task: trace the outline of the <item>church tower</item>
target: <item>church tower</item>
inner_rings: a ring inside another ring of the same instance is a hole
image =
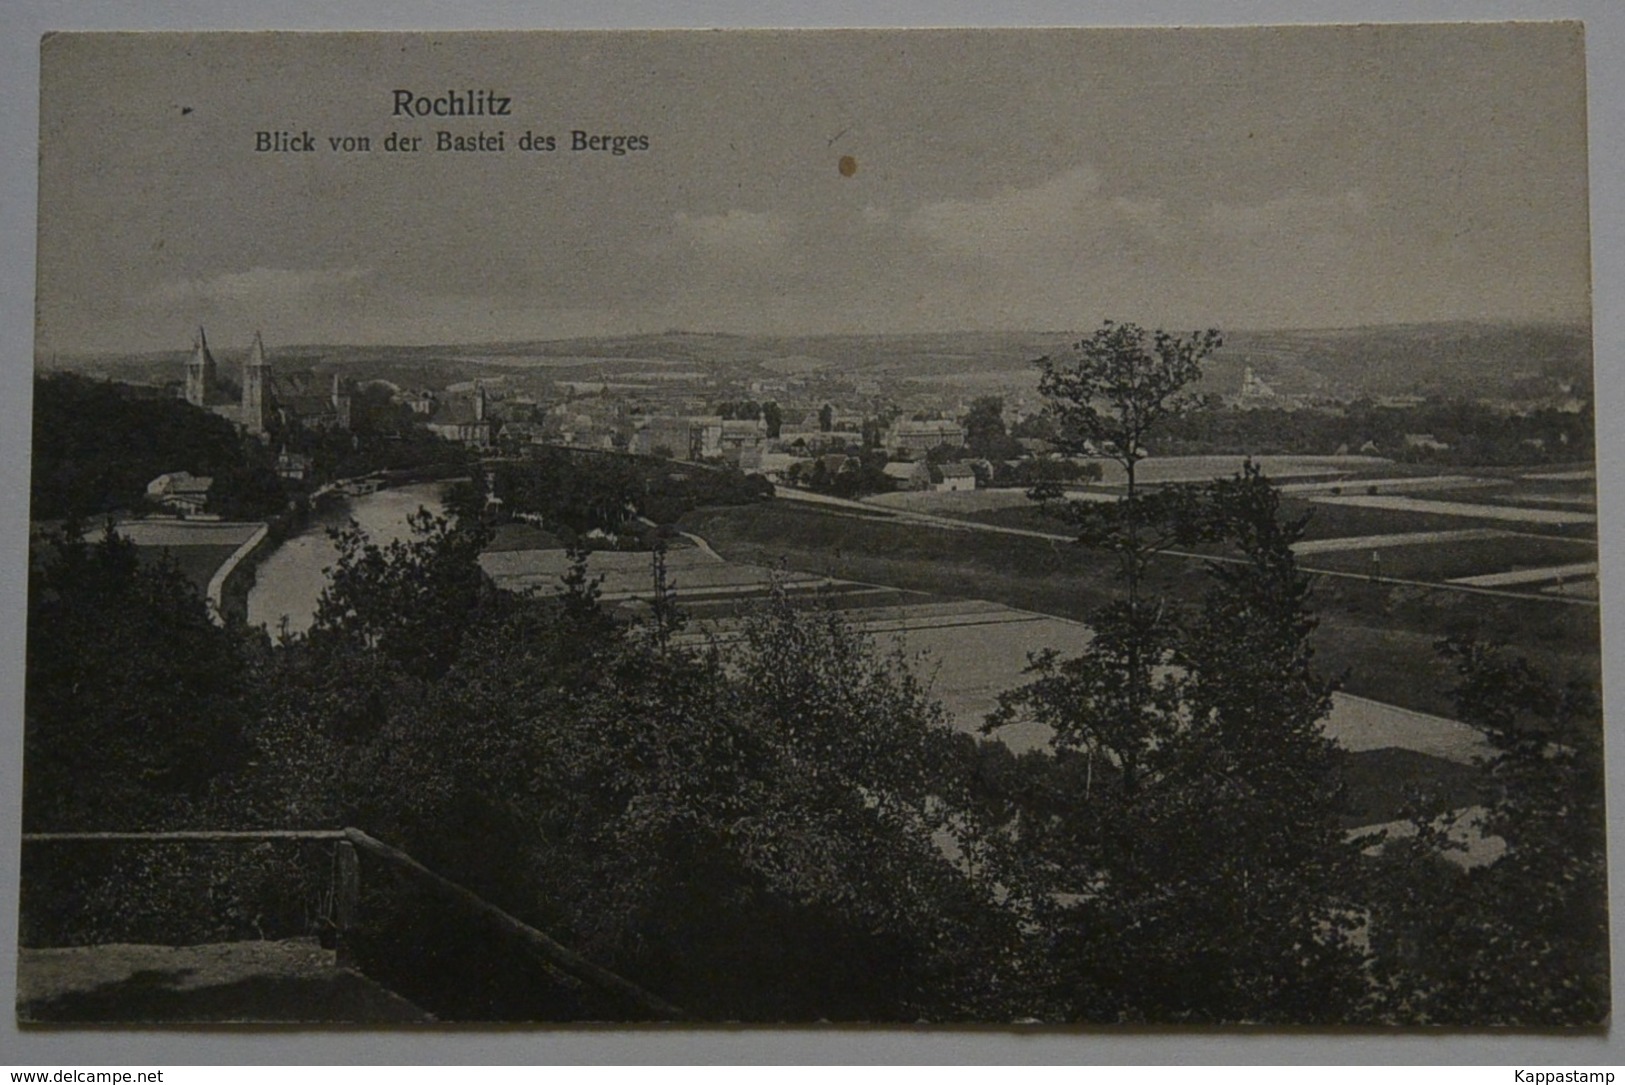
[[[352,420],[352,397],[348,394],[340,374],[335,372],[332,378],[332,389],[331,396],[332,406],[337,428],[346,431],[351,428]]]
[[[188,363],[186,373],[185,396],[187,402],[198,407],[207,407],[214,394],[216,382],[216,364],[207,346],[204,330],[200,325],[195,338],[193,356]]]
[[[244,365],[242,389],[241,421],[246,432],[257,436],[264,435],[268,431],[271,412],[270,366],[266,359],[260,332],[256,331],[248,358]]]

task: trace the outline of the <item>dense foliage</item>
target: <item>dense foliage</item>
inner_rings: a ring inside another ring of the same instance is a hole
[[[1372,453],[1402,461],[1481,466],[1585,461],[1594,456],[1594,424],[1589,402],[1570,412],[1549,406],[1523,411],[1466,400],[1437,398],[1410,405],[1380,405],[1366,398],[1331,409],[1287,409],[1283,407],[1212,408],[1171,420],[1152,444],[1158,455],[1222,453],[1248,454],[1297,453]]]
[[[494,520],[528,519],[564,538],[574,538],[595,532],[613,536],[638,533],[640,525],[669,525],[694,508],[707,505],[746,504],[772,496],[772,485],[764,479],[727,466],[675,465],[662,459],[536,446],[523,460],[498,462],[489,466],[489,492],[494,502],[465,505],[465,512]]]
[[[67,374],[35,378],[31,517],[36,521],[91,516],[111,511],[142,509],[148,484],[162,473],[184,471],[213,478],[208,509],[229,518],[260,519],[281,509],[286,500],[274,470],[274,456],[263,444],[240,437],[231,422],[177,399],[138,395],[131,387]]]
[[[135,546],[110,532],[94,543],[81,541],[76,524],[36,543],[30,565],[25,736],[24,819],[29,830],[140,829],[183,815],[214,780],[241,770],[249,753],[243,735],[252,717],[252,688],[245,642],[213,625],[198,589],[170,565],[138,562]]]

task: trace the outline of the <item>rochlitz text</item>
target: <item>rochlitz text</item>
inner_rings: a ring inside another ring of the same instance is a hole
[[[511,112],[511,97],[498,95],[494,90],[449,90],[443,95],[432,97],[409,90],[398,89],[393,91],[393,116],[425,117],[472,116],[508,116]]]

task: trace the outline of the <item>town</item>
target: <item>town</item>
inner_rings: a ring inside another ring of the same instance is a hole
[[[1508,841],[1469,815],[1485,794],[1476,769],[1493,751],[1481,729],[1462,719],[1440,639],[1468,633],[1512,646],[1535,664],[1585,683],[1597,681],[1597,563],[1587,346],[1580,335],[1553,328],[1375,329],[1359,334],[1214,337],[1201,388],[1142,453],[1079,431],[1058,408],[1049,377],[1113,332],[1109,323],[1090,340],[1045,335],[986,337],[864,340],[872,364],[849,370],[831,356],[856,346],[842,337],[799,342],[787,357],[745,338],[671,335],[642,342],[526,346],[511,353],[268,346],[259,334],[221,361],[200,328],[187,355],[79,362],[80,374],[49,371],[37,381],[36,545],[71,520],[90,542],[110,534],[200,597],[215,623],[265,636],[297,656],[372,607],[349,582],[402,561],[401,575],[426,576],[454,524],[478,582],[487,590],[544,601],[580,593],[622,629],[654,628],[677,651],[721,649],[748,671],[768,605],[836,620],[863,644],[894,644],[912,659],[885,680],[915,684],[990,779],[1058,771],[1068,750],[1067,721],[1031,701],[1055,652],[1092,653],[1125,574],[1188,608],[1223,552],[1200,540],[1156,545],[1125,567],[1078,543],[1085,513],[1133,499],[1133,482],[1173,497],[1261,474],[1297,535],[1291,553],[1316,586],[1313,653],[1340,678],[1320,720],[1346,786],[1333,817],[1344,833],[1402,832],[1411,817],[1438,818],[1460,877],[1497,862]],[[1497,386],[1475,378],[1476,399],[1463,398],[1450,358],[1531,351]],[[1411,350],[1405,387],[1383,387],[1370,350]],[[118,482],[98,448],[131,447],[129,432],[159,426]],[[429,640],[431,654],[464,652],[459,608]],[[459,1015],[439,992],[412,987],[413,997]],[[521,996],[502,1014],[542,1012]],[[1340,385],[1355,370],[1378,383]]]
[[[17,1018],[33,1026],[611,1024],[1281,1028],[1603,1030],[1611,1012],[1601,586],[1583,30],[1578,24],[1451,24],[1188,31],[985,30],[485,35],[51,35],[42,45],[40,200],[24,669]],[[444,99],[418,92],[377,155],[390,87],[476,87]]]

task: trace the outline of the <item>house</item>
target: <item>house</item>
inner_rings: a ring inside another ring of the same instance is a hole
[[[884,440],[887,450],[894,455],[917,456],[939,446],[962,447],[965,439],[965,430],[959,423],[949,420],[914,421],[899,419],[885,431]]]
[[[855,469],[857,465],[856,458],[842,453],[829,453],[820,457],[817,462],[822,464],[827,475],[833,477],[841,472]]]
[[[718,454],[727,461],[747,470],[760,468],[765,441],[765,427],[760,421],[744,420],[723,420],[718,437]]]
[[[662,415],[655,415],[647,418],[634,429],[630,450],[638,454],[688,460],[692,437],[692,428],[687,418]]]
[[[956,492],[966,490],[974,490],[976,486],[976,476],[974,471],[969,465],[962,463],[944,463],[938,469],[941,480],[934,483],[933,489],[938,492]]]
[[[308,369],[276,376],[272,381],[273,399],[272,408],[285,426],[296,422],[307,428],[327,430],[349,430],[351,426],[352,399],[340,375],[336,373],[325,379]]]
[[[656,415],[647,418],[633,431],[629,447],[632,452],[692,461],[720,457],[739,463],[744,459],[759,463],[765,433],[757,422],[725,420],[718,416],[683,417]]]
[[[1439,440],[1432,433],[1416,434],[1409,433],[1404,435],[1404,442],[1407,449],[1426,451],[1444,451],[1449,449],[1450,445]]]
[[[212,476],[195,476],[186,471],[164,473],[148,483],[146,490],[148,498],[167,508],[183,514],[201,512],[207,504],[209,492],[212,486]]]
[[[283,450],[278,456],[276,463],[276,471],[279,477],[285,480],[297,482],[307,481],[311,477],[313,466],[312,456]]]
[[[913,462],[901,461],[894,461],[886,464],[882,469],[884,474],[896,481],[899,489],[904,490],[919,491],[931,489],[933,484],[929,465],[922,461]]]
[[[495,433],[495,422],[487,417],[484,385],[476,384],[471,397],[459,397],[439,402],[427,426],[430,431],[444,439],[460,443],[470,448],[487,449],[492,446]]]
[[[690,418],[690,442],[688,458],[692,460],[708,459],[721,455],[724,429],[724,421],[719,414]]]
[[[810,458],[781,452],[767,452],[762,454],[761,461],[758,470],[771,479],[784,480],[788,478],[791,470],[799,465],[806,465],[812,462]]]
[[[513,421],[503,423],[500,433],[502,443],[506,448],[541,442],[542,428],[538,423],[522,421]]]
[[[420,390],[403,392],[393,398],[394,402],[405,404],[415,415],[429,416],[433,413],[437,400],[435,394],[428,390]]]

